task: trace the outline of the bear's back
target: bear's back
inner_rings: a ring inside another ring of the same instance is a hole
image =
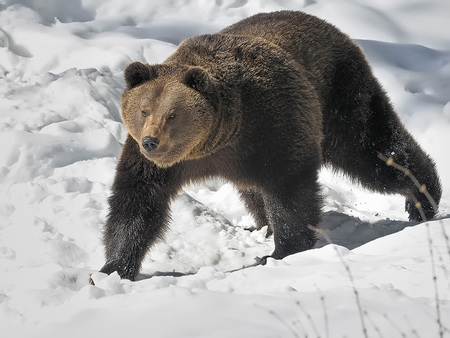
[[[218,34],[232,35],[262,38],[280,47],[287,52],[309,72],[309,79],[319,92],[319,96],[327,96],[334,84],[334,75],[341,66],[346,64],[351,60],[360,60],[364,57],[359,49],[348,36],[329,23],[321,19],[302,12],[294,11],[280,11],[272,13],[262,13],[243,20],[222,30]]]

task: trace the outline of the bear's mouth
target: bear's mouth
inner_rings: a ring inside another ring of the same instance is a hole
[[[146,152],[148,151],[142,150],[141,149],[141,153],[150,161],[156,164],[157,166],[162,167],[169,167],[176,163],[177,161],[166,151]]]
[[[155,159],[160,158],[166,154],[166,152],[159,151],[155,151],[149,152],[143,149],[141,149],[141,153],[146,157],[149,159]]]

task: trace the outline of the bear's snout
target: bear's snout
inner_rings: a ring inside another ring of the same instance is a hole
[[[159,145],[160,142],[158,138],[147,136],[145,136],[142,140],[142,146],[147,152],[151,152],[157,149]]]

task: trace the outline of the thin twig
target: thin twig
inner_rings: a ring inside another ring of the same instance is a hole
[[[289,331],[292,335],[292,336],[296,338],[300,338],[301,337],[299,333],[293,328],[291,326],[284,318],[279,315],[274,311],[270,309],[268,309],[263,306],[258,304],[254,304],[255,307],[262,309],[266,311],[271,315],[273,316],[279,321],[283,324],[285,325],[285,326]]]
[[[420,183],[417,179],[411,172],[411,171],[402,166],[394,161],[392,157],[387,157],[380,153],[376,156],[385,162],[387,166],[391,166],[397,169],[402,172],[411,179],[414,184],[418,189],[420,193],[424,194],[432,206],[435,212],[439,211],[438,210],[438,207],[436,203],[429,193],[427,189],[425,184],[420,184]],[[426,220],[425,218],[422,219]]]
[[[409,192],[407,195],[414,203],[415,207],[417,208],[422,219],[425,223],[427,220],[427,219],[423,211],[423,209],[421,204],[417,199],[414,194],[410,191]]]
[[[317,328],[310,314],[306,311],[305,310],[302,306],[300,302],[301,301],[296,301],[296,302],[297,305],[300,309],[305,315],[310,323],[311,326],[316,335],[316,337],[320,337],[319,333],[318,332]]]
[[[321,296],[320,298],[323,310],[324,318],[324,324],[325,328],[326,338],[329,338],[329,323],[328,316],[325,304],[325,298],[321,291],[319,289],[318,291]]]
[[[350,268],[343,258],[341,254],[334,245],[333,247],[337,254],[346,271],[351,282],[356,301],[360,319],[363,332],[365,338],[368,338],[368,334],[364,316],[366,313],[362,308],[358,291],[355,286],[354,279],[352,274]],[[311,225],[307,225],[309,229],[318,233],[322,235],[326,240],[330,244],[334,244],[329,236],[323,230],[318,228]]]
[[[426,188],[425,184],[421,184],[411,172],[411,171],[400,165],[395,162],[392,157],[388,158],[380,153],[378,153],[378,157],[386,163],[386,165],[394,167],[402,172],[411,179],[414,184],[418,189],[420,193],[424,194],[432,206],[435,212],[437,212],[438,208],[434,200],[428,192]],[[439,299],[439,295],[437,283],[437,276],[435,268],[433,248],[429,224],[425,223],[426,224],[427,234],[429,245],[429,250],[431,262],[433,281],[435,292],[436,311],[437,315],[437,321],[439,329],[439,337],[442,338],[444,334],[444,328],[442,323]],[[424,221],[427,220],[424,214],[421,204],[417,199],[411,191],[407,196],[414,201],[415,205]],[[447,240],[448,238],[444,229],[443,231]]]
[[[428,223],[426,223],[427,235],[429,243],[429,251],[431,260],[431,264],[433,277],[433,281],[435,292],[436,311],[437,313],[437,321],[439,329],[439,338],[443,338],[444,334],[444,331],[442,323],[440,307],[439,295],[437,281],[437,277],[434,260],[433,245],[432,239],[431,238],[430,227]]]

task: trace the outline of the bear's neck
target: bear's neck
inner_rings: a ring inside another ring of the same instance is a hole
[[[220,118],[217,119],[208,137],[203,144],[200,145],[200,153],[207,155],[211,154],[228,146],[235,144],[239,141],[242,128],[242,117],[241,110],[234,106],[235,109],[230,109],[231,105],[220,105],[227,108],[221,110]]]

